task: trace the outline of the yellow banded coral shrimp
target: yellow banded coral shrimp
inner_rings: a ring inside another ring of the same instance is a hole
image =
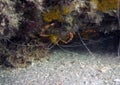
[[[51,48],[54,47],[55,45],[60,46],[59,43],[62,43],[67,45],[67,44],[71,42],[74,36],[75,35],[71,32],[67,30],[66,31],[66,27],[65,29],[63,25],[62,26],[60,22],[54,21],[56,22],[53,22],[47,25],[43,26],[42,27],[39,36],[40,34],[40,38],[41,37],[47,38],[50,42],[50,43],[54,45],[51,47],[49,45],[47,46]]]
[[[54,27],[55,25],[55,23],[50,23],[52,24],[47,25],[42,28],[41,29],[40,36],[44,37],[48,37],[53,44],[58,44],[59,40],[60,41],[66,44],[70,42],[71,40],[72,42],[73,37],[74,37],[72,32],[69,32],[68,35],[69,39],[65,41],[66,40],[62,39],[62,36],[60,39],[60,35],[61,36],[64,34],[60,34],[64,31],[59,32],[58,29],[53,30],[55,29],[50,27]],[[50,33],[46,34],[45,35],[45,31],[49,30],[47,29],[51,29]],[[61,29],[60,27],[59,29]],[[63,36],[63,37],[64,37],[65,36]]]

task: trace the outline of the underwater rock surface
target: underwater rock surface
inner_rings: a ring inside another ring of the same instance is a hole
[[[113,36],[116,41],[115,45],[112,45],[116,52],[116,50],[119,43],[120,34],[119,23],[119,2],[116,0],[113,1],[109,0],[107,4],[107,2],[103,0],[99,1],[100,0],[60,0],[62,1],[56,0],[1,0],[0,3],[0,60],[0,64],[2,64],[9,67],[17,67],[21,66],[25,67],[33,61],[45,56],[48,52],[48,49],[50,49],[55,46],[64,45],[69,45],[67,46],[74,44],[75,42],[79,43],[78,39],[80,39],[88,43],[92,41],[93,43],[97,41],[102,40],[101,38],[106,38],[112,36]],[[108,3],[115,3],[114,4],[110,6]],[[39,56],[42,55],[40,58],[34,56]],[[100,7],[104,4],[104,8]],[[83,44],[82,42],[81,45]]]
[[[120,57],[118,57],[120,54],[120,31],[119,22],[120,24],[119,10],[120,6],[118,0],[1,0],[0,3],[0,85],[31,85],[29,84],[38,85],[120,85]]]

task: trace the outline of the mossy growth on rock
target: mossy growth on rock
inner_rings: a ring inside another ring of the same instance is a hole
[[[57,5],[56,7],[55,7],[51,9],[47,12],[45,12],[41,15],[43,15],[43,20],[49,22],[53,21],[54,20],[62,21],[63,19],[62,15]]]
[[[40,43],[39,40],[35,40],[35,42],[33,43],[33,41],[32,41],[28,43],[29,45],[29,46],[27,45],[19,44],[18,46],[16,42],[16,46],[14,42],[13,44],[11,40],[11,44],[7,39],[6,41],[0,40],[0,65],[4,66],[2,67],[13,68],[21,68],[26,67],[32,64],[34,62],[32,61],[39,60],[44,57],[47,56],[48,56],[48,50],[46,50],[43,43]],[[39,46],[31,45],[29,44],[33,44],[32,43],[34,44],[36,41],[39,42],[39,45],[37,44]],[[21,41],[19,42],[26,43],[22,41]]]
[[[96,3],[97,5],[97,10],[98,10],[102,12],[113,10],[116,10],[118,7],[118,1],[120,0],[90,0]]]
[[[63,7],[56,5],[56,6],[49,8],[48,11],[46,11],[42,13],[43,19],[45,22],[50,22],[55,20],[61,22],[65,21],[64,20],[64,16],[68,15],[72,10],[73,12],[74,5],[70,5],[73,6],[71,8],[73,9],[70,9],[68,5],[63,6]]]
[[[18,67],[26,67],[31,64],[34,60],[38,60],[47,55],[48,51],[49,50],[45,49],[46,45],[45,47],[46,44],[42,42],[42,40],[37,36],[39,31],[38,32],[39,26],[39,22],[41,25],[40,17],[41,17],[37,7],[35,3],[33,1],[27,0],[3,0],[1,1],[0,2],[0,38],[0,66],[17,68]]]

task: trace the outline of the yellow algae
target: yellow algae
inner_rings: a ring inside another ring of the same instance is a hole
[[[118,4],[118,0],[91,0],[91,1],[96,3],[97,5],[97,10],[101,11],[102,12],[108,11],[111,10],[116,10],[118,5],[116,4]]]
[[[56,7],[54,7],[47,12],[45,12],[41,15],[43,15],[43,20],[47,22],[50,22],[54,20],[57,20],[61,22],[63,19],[63,18],[59,9],[57,5]]]
[[[51,34],[50,34],[49,38],[51,42],[55,45],[57,45],[59,41],[58,36],[59,35]]]
[[[70,11],[68,6],[65,6],[63,9],[62,15],[65,15],[69,13]]]
[[[60,22],[63,22],[64,20],[64,16],[68,14],[72,11],[70,7],[67,5],[66,5],[62,7],[60,6],[55,6],[49,9],[49,11],[42,13],[43,19],[43,20],[47,22],[52,22],[50,21],[56,20]],[[72,9],[73,9],[73,8],[72,7]]]

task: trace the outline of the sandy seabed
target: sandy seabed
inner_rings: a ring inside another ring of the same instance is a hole
[[[19,68],[11,70],[4,70],[0,69],[0,85],[120,85],[120,57],[118,57],[113,54],[104,54],[104,56],[99,54],[93,54],[96,56],[91,56],[90,54],[86,53],[82,53],[71,51],[64,52],[63,50],[57,49],[59,50],[54,50],[52,54],[49,55],[49,57],[42,58],[39,62],[35,62],[30,66],[26,68]]]

